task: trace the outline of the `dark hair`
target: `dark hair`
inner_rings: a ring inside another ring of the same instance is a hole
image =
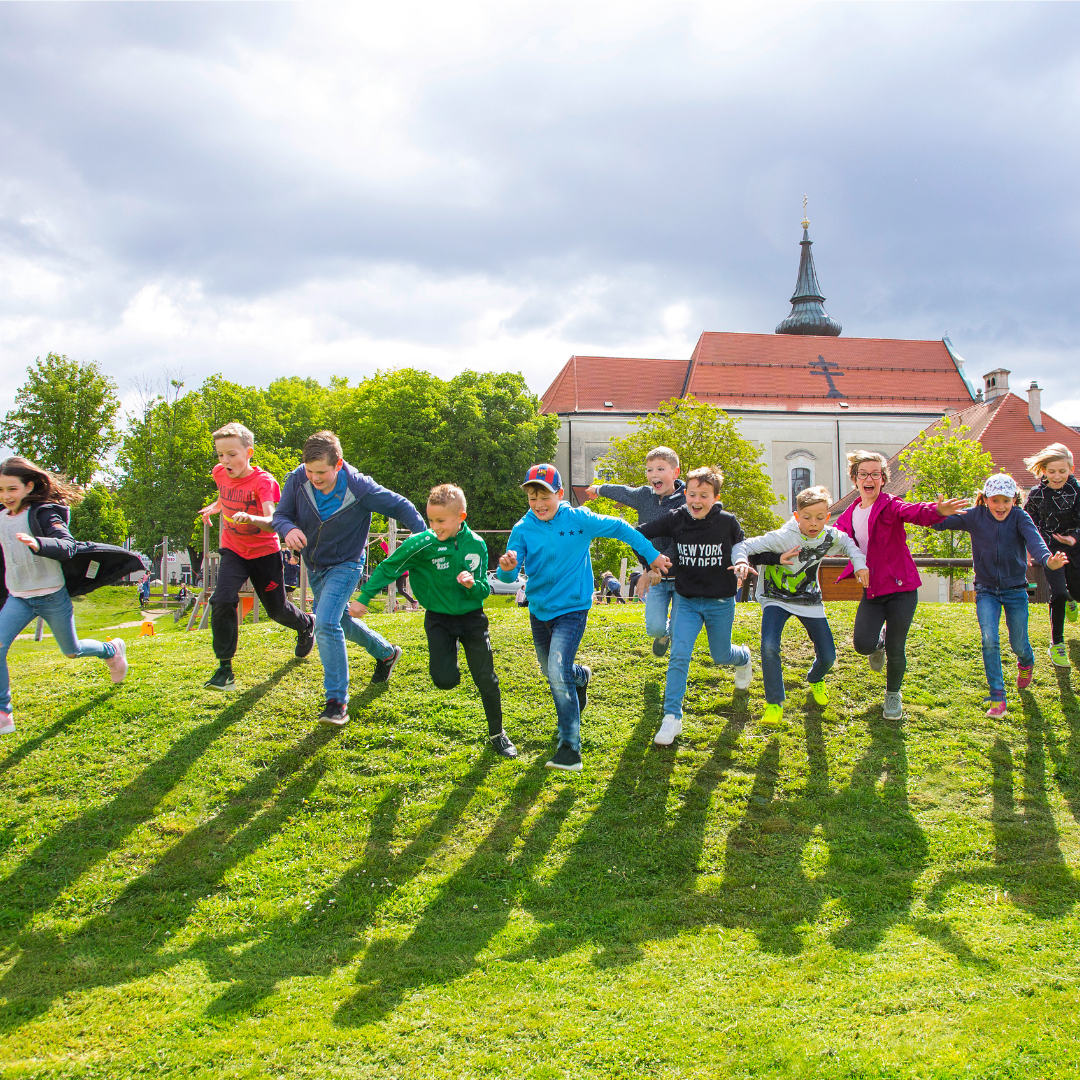
[[[0,475],[18,478],[23,484],[33,484],[33,491],[23,499],[19,507],[19,513],[30,503],[56,503],[64,505],[71,505],[81,501],[83,494],[82,489],[70,483],[63,478],[39,467],[24,457],[12,456],[0,462]]]
[[[322,460],[330,464],[335,464],[342,459],[342,448],[338,437],[332,431],[324,430],[313,434],[304,442],[302,457],[304,463]]]

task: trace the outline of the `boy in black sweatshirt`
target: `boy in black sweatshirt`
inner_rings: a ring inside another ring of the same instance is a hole
[[[731,570],[733,546],[745,537],[735,516],[723,510],[717,496],[724,478],[718,467],[701,467],[688,473],[685,506],[637,527],[646,538],[672,537],[675,547],[675,590],[679,598],[671,628],[671,653],[667,671],[663,720],[653,742],[659,746],[669,746],[682,729],[682,704],[686,689],[689,664],[695,643],[703,625],[706,629],[710,653],[715,664],[735,666],[735,688],[743,690],[749,687],[752,671],[750,651],[745,645],[732,645],[731,636],[735,610],[736,578]]]

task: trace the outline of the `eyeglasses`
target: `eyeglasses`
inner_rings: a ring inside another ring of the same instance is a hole
[[[857,473],[857,477],[859,480],[870,479],[875,480],[881,478],[883,474],[880,471],[868,473],[862,472]]]

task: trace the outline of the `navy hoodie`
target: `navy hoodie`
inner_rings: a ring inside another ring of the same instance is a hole
[[[1019,507],[1014,507],[1003,521],[999,521],[984,504],[945,518],[931,526],[935,529],[968,531],[971,535],[976,589],[1000,590],[1025,587],[1027,582],[1027,553],[1045,566],[1051,555],[1029,514]]]

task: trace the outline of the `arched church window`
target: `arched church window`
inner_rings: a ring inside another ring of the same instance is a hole
[[[799,493],[813,484],[812,471],[809,467],[801,466],[791,467],[790,473],[791,481],[791,510],[795,511],[797,504],[797,498]]]

